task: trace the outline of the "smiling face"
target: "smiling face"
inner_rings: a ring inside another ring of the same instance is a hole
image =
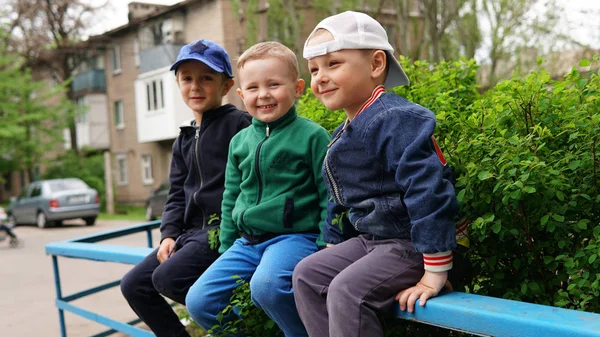
[[[330,110],[344,109],[351,120],[363,104],[371,95],[377,85],[382,84],[385,71],[385,53],[380,50],[345,49],[309,59],[308,64],[311,75],[311,87],[316,97]],[[315,34],[308,43],[309,47],[333,40],[333,36],[329,32],[325,31],[320,34]]]
[[[300,97],[304,89],[304,81],[293,76],[289,64],[280,58],[276,57],[268,57],[260,59],[253,59],[246,61],[242,68],[239,69],[239,79],[240,87],[237,91],[243,101],[249,113],[255,118],[263,122],[268,123],[275,121],[285,115],[294,104],[296,98]]]
[[[216,72],[203,63],[198,61],[190,60],[180,64],[177,69],[177,81],[183,100],[193,112],[198,125],[200,124],[202,115],[205,111],[217,108],[222,105],[222,99],[232,87],[234,83],[232,79],[227,78],[222,74]]]

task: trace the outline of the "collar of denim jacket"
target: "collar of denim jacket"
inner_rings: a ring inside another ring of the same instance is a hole
[[[385,93],[385,87],[382,85],[378,85],[373,91],[371,95],[360,108],[356,114],[353,119],[355,119],[359,114],[370,106],[384,93]],[[347,125],[351,122],[348,118],[345,122],[344,129],[345,129]]]

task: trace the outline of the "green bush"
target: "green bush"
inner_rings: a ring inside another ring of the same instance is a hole
[[[102,154],[78,155],[71,150],[57,158],[49,164],[42,178],[45,179],[70,178],[78,178],[82,180],[91,187],[98,191],[101,203],[101,208],[105,209],[105,192],[104,169],[104,158]]]
[[[597,73],[583,74],[574,69],[561,80],[552,80],[549,73],[542,69],[524,77],[519,76],[501,83],[475,103],[475,107],[459,120],[463,126],[456,153],[460,158],[463,174],[458,177],[457,187],[458,197],[464,211],[472,217],[471,237],[478,269],[474,290],[479,293],[495,296],[588,311],[600,312],[600,303],[596,300],[599,294],[600,268],[598,239],[600,235],[600,213],[598,144],[600,140],[600,79]]]

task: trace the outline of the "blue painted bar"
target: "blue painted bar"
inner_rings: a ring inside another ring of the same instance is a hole
[[[96,234],[94,234],[77,238],[66,242],[83,242],[92,243],[106,240],[121,237],[127,235],[150,230],[160,227],[161,220],[157,220],[137,225],[130,226],[117,229]]]
[[[113,329],[109,329],[89,337],[104,337],[109,336],[117,332],[117,330]],[[143,321],[142,320],[138,318],[131,321],[127,322],[128,325],[134,325],[139,323]]]
[[[424,307],[416,306],[413,314],[400,310],[398,305],[396,313],[398,317],[441,327],[452,330],[461,331],[481,336],[514,337],[532,337],[549,336],[572,337],[600,337],[600,315],[592,313],[540,305],[503,299],[458,292],[450,292],[429,300]]]
[[[52,260],[53,268],[55,283],[55,288],[57,296],[57,300],[62,300],[62,292],[61,285],[60,276],[57,257],[52,255]],[[59,322],[61,333],[61,337],[66,337],[66,329],[64,315],[64,311],[59,309]]]
[[[147,234],[147,246],[151,248],[153,247],[153,240],[151,228],[147,228],[146,230]]]
[[[120,285],[121,281],[122,280],[118,280],[106,284],[85,290],[62,298],[65,302],[69,302],[89,295],[94,294],[107,289]]]
[[[112,328],[119,331],[123,332],[129,336],[136,337],[156,337],[153,333],[138,328],[131,325],[114,320],[107,317],[81,308],[61,300],[56,300],[56,306],[60,309],[68,311],[90,320]]]
[[[74,242],[58,242],[46,244],[46,254],[99,261],[123,263],[126,264],[137,264],[150,253],[154,249],[145,247],[137,247],[112,245]]]

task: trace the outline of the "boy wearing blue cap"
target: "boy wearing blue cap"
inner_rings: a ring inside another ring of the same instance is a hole
[[[250,124],[251,116],[230,104],[222,105],[222,100],[234,84],[231,64],[227,52],[216,43],[206,40],[198,40],[183,47],[170,70],[174,71],[183,100],[192,111],[194,118],[182,125],[173,145],[170,173],[170,190],[162,217],[160,246],[122,278],[121,291],[134,311],[151,329],[158,336],[189,336],[177,316],[161,294],[183,305],[189,288],[218,257],[218,250],[210,247],[208,237],[209,231],[219,228],[222,199],[229,142],[236,133]]]

